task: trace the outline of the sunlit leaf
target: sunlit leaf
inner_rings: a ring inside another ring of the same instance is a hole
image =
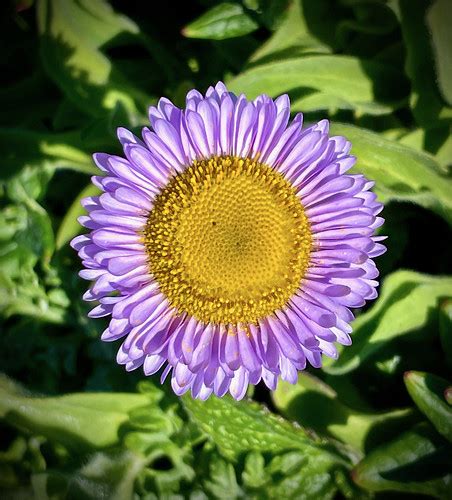
[[[347,465],[347,461],[326,443],[312,438],[303,430],[275,416],[256,403],[234,401],[230,398],[211,398],[204,402],[185,396],[182,401],[190,416],[218,448],[223,456],[236,462],[243,453],[255,451],[279,455],[275,459],[282,460],[285,455],[281,455],[284,451],[297,457],[297,464],[293,466],[298,480],[293,491],[304,492],[307,498],[315,498],[316,494],[324,493],[328,499],[335,489],[332,471]],[[285,479],[289,483],[295,479],[288,474],[287,466],[274,462],[273,469],[285,470],[288,475]],[[281,491],[288,491],[289,484],[274,485]]]
[[[397,70],[374,61],[367,61],[344,55],[310,55],[305,57],[279,61],[256,66],[243,72],[229,82],[229,88],[236,93],[245,93],[249,98],[253,98],[262,93],[275,97],[286,92],[292,93],[294,100],[293,111],[303,111],[303,96],[297,98],[297,92],[310,94],[318,92],[335,98],[335,104],[341,109],[353,109],[360,113],[379,114],[388,113],[400,106],[403,100],[406,84],[403,74]],[[331,107],[329,101],[323,108]],[[395,92],[391,90],[397,88]]]
[[[304,15],[303,8],[308,6],[297,0],[292,2],[283,21],[273,35],[254,53],[249,62],[251,65],[266,63],[273,60],[280,60],[286,58],[295,58],[303,54],[312,53],[329,53],[331,50],[328,46],[317,39],[309,32]]]
[[[452,277],[437,277],[404,270],[395,272],[386,278],[381,290],[379,299],[371,309],[357,318],[354,322],[353,344],[342,351],[337,361],[325,368],[328,372],[336,374],[344,374],[357,368],[370,356],[379,350],[388,342],[396,338],[421,329],[427,325],[432,309],[438,306],[439,299],[452,295]]]
[[[148,404],[148,399],[145,395],[122,393],[84,393],[53,397],[40,397],[31,395],[25,392],[15,383],[3,376],[0,380],[0,417],[10,424],[37,434],[43,435],[72,449],[101,448],[113,445],[118,442],[119,438],[118,432],[121,425],[128,421],[128,413],[135,408]]]
[[[452,199],[450,195],[452,188],[452,182],[448,178],[441,174],[441,168],[434,158],[425,153],[417,151],[407,146],[384,138],[380,135],[364,129],[344,124],[332,124],[331,133],[345,136],[352,144],[352,154],[357,157],[357,163],[355,169],[376,182],[375,190],[382,201],[396,200],[413,202],[435,211],[435,212],[452,224]]]
[[[223,2],[210,9],[188,25],[182,31],[183,35],[189,38],[193,38],[217,40],[221,40],[243,36],[256,30],[258,27],[257,23],[246,13],[241,5],[236,3]]]
[[[78,234],[82,229],[77,219],[80,216],[86,212],[80,203],[83,198],[98,195],[100,192],[98,188],[92,184],[90,184],[79,193],[66,213],[59,227],[56,237],[56,249],[58,250],[68,244],[70,240]]]
[[[335,391],[312,375],[299,373],[298,382],[295,386],[281,380],[276,390],[272,394],[272,398],[276,406],[286,418],[297,422],[304,426],[312,429],[321,435],[329,435],[349,444],[363,453],[368,441],[375,441],[377,434],[385,434],[406,428],[407,423],[413,420],[412,411],[404,409],[379,413],[364,413],[355,411],[340,402]]]
[[[138,89],[114,66],[109,58],[103,54],[101,49],[122,35],[138,36],[139,28],[133,21],[114,12],[111,6],[103,0],[39,0],[38,5],[38,24],[41,37],[40,43],[41,55],[46,71],[72,102],[90,115],[99,116],[106,109],[112,109],[119,101],[132,113],[143,112],[150,99],[145,93]]]

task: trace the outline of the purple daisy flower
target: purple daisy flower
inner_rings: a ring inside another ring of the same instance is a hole
[[[375,299],[378,271],[372,259],[386,250],[374,232],[384,221],[376,215],[383,209],[370,189],[374,184],[361,175],[346,174],[356,160],[349,152],[351,145],[344,137],[329,137],[327,119],[303,129],[301,113],[290,122],[290,102],[286,94],[274,100],[263,94],[253,101],[230,93],[222,82],[203,95],[194,89],[187,94],[185,111],[163,98],[149,112],[152,129],[144,128],[141,140],[124,128],[117,131],[126,158],[97,152],[93,158],[105,176],[93,176],[93,183],[103,191],[102,195],[82,200],[88,214],[79,220],[90,232],[71,241],[84,263],[80,276],[94,282],[83,299],[99,302],[89,314],[93,318],[111,315],[109,326],[102,335],[103,341],[123,340],[116,359],[130,371],[142,366],[146,375],[152,375],[164,367],[161,382],[170,374],[172,387],[178,396],[190,390],[194,398],[206,399],[212,392],[221,397],[229,391],[234,398],[242,399],[249,385],[262,381],[273,391],[279,378],[295,384],[298,370],[303,370],[307,363],[320,368],[323,355],[337,358],[336,342],[349,346],[353,315],[349,308],[362,307],[368,299]]]

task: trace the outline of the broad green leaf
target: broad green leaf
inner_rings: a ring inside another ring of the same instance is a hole
[[[432,53],[427,25],[426,14],[430,2],[423,0],[400,0],[401,27],[407,53],[406,64],[406,72],[412,83],[411,108],[418,124],[426,128],[432,127],[440,121],[452,121],[452,108],[446,106],[437,88]]]
[[[422,151],[426,151],[430,152],[443,170],[446,175],[448,171],[448,167],[452,164],[452,133],[450,125],[428,129],[415,129],[407,133],[403,133],[399,136],[395,138],[400,143],[422,152]]]
[[[56,249],[59,250],[69,243],[71,239],[77,235],[81,230],[82,228],[77,220],[77,218],[85,213],[85,210],[80,203],[83,198],[97,195],[101,193],[98,188],[92,184],[90,184],[80,192],[66,213],[59,227],[56,237]]]
[[[405,78],[400,71],[374,61],[367,61],[344,55],[311,55],[305,57],[279,61],[256,66],[243,72],[231,80],[228,86],[234,93],[245,93],[248,98],[254,98],[263,93],[275,97],[285,92],[290,92],[295,95],[295,101],[292,107],[292,111],[303,111],[304,97],[296,98],[296,92],[319,92],[328,96],[328,100],[324,106],[318,101],[319,109],[325,109],[331,106],[331,98],[340,109],[352,109],[359,113],[380,114],[390,113],[394,109],[399,107],[403,99],[406,86]],[[393,87],[397,88],[397,92],[393,92]]]
[[[71,101],[89,115],[98,116],[103,114],[104,110],[113,108],[120,101],[132,114],[144,110],[150,98],[137,88],[113,65],[111,60],[102,53],[101,49],[122,35],[139,37],[139,28],[133,21],[114,12],[111,6],[104,0],[39,0],[37,8],[41,55],[45,69],[49,75]]]
[[[295,58],[307,53],[327,53],[332,52],[330,48],[312,35],[309,31],[305,19],[303,10],[305,7],[301,1],[296,0],[291,3],[285,18],[273,35],[254,53],[250,59],[249,64],[252,65],[266,63],[273,60],[279,60],[289,58]]]
[[[254,20],[246,13],[240,4],[225,2],[217,5],[206,12],[197,19],[185,27],[182,31],[183,36],[190,38],[221,40],[243,36],[256,30],[258,26]]]
[[[84,393],[53,397],[43,397],[33,396],[25,392],[15,383],[3,376],[0,380],[0,417],[10,424],[33,433],[42,435],[53,441],[60,443],[71,449],[102,448],[113,445],[119,441],[118,431],[121,425],[128,421],[128,413],[134,409],[148,404],[149,400],[145,395],[124,393]]]
[[[377,434],[392,432],[397,429],[406,428],[407,423],[413,420],[412,411],[403,409],[382,413],[364,413],[355,411],[340,402],[334,390],[312,375],[305,373],[299,373],[298,383],[294,385],[281,381],[272,395],[273,402],[282,415],[291,420],[297,421],[301,425],[314,430],[321,435],[329,435],[346,443],[363,453],[369,441],[375,441]]]
[[[451,54],[452,40],[452,32],[451,28],[452,22],[452,13],[449,0],[436,0],[427,11],[427,23],[431,34],[432,40],[433,52],[435,60],[436,72],[439,87],[444,98],[452,106],[452,58]]]
[[[428,324],[431,309],[437,307],[440,298],[452,296],[452,277],[440,277],[427,275],[405,270],[399,270],[388,276],[383,283],[379,298],[371,309],[357,318],[352,325],[354,329],[352,345],[342,350],[338,360],[330,366],[325,366],[325,370],[332,374],[344,374],[356,369],[368,358],[380,349],[388,342],[396,338],[421,329]]]
[[[78,133],[63,133],[55,134],[16,129],[0,129],[0,143],[3,153],[3,162],[1,172],[1,178],[6,179],[18,173],[18,171],[26,166],[38,166],[47,165],[53,168],[65,168],[91,174],[97,173],[89,155],[83,149],[83,143]]]
[[[358,158],[355,170],[365,175],[376,182],[375,191],[383,202],[394,200],[414,202],[434,211],[452,224],[452,198],[450,194],[452,187],[452,182],[441,174],[441,168],[434,158],[425,153],[417,151],[407,146],[384,138],[380,135],[364,129],[344,124],[332,124],[330,133],[345,136],[352,144],[352,153]]]
[[[450,471],[452,450],[450,445],[440,437],[429,424],[420,424],[389,443],[378,448],[365,457],[352,473],[353,478],[359,486],[372,491],[394,491],[423,494],[446,500],[452,497],[452,475]]]
[[[452,442],[452,409],[446,401],[444,397],[444,392],[451,384],[445,380],[431,374],[413,371],[406,372],[404,378],[406,387],[411,397],[417,406],[427,417],[432,423],[440,434]]]

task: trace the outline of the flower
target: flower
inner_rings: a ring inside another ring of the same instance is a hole
[[[370,189],[374,185],[362,175],[346,174],[356,160],[349,152],[351,145],[344,137],[329,137],[327,119],[303,129],[301,113],[290,122],[290,102],[286,94],[274,100],[263,94],[253,101],[231,93],[220,82],[204,96],[194,89],[187,94],[185,111],[163,98],[149,112],[152,129],[144,128],[141,140],[122,127],[117,131],[126,158],[97,152],[93,159],[105,175],[93,177],[93,182],[104,194],[82,200],[88,214],[79,220],[90,232],[71,241],[86,267],[79,275],[94,282],[83,299],[98,302],[88,315],[94,318],[111,315],[109,326],[101,336],[106,342],[124,338],[116,359],[130,371],[142,366],[146,375],[152,375],[164,367],[161,382],[171,373],[171,386],[178,396],[190,389],[194,398],[206,399],[212,392],[221,397],[229,391],[236,400],[244,396],[248,385],[263,381],[273,391],[279,378],[295,384],[298,370],[303,370],[307,363],[320,368],[323,355],[337,358],[335,343],[350,345],[352,308],[362,307],[368,299],[375,299],[378,271],[372,259],[386,250],[374,232],[384,221],[376,215],[383,209]]]

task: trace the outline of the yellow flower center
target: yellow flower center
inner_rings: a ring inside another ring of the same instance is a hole
[[[172,178],[156,197],[144,233],[144,240],[149,259],[150,270],[170,304],[177,309],[205,323],[225,324],[254,323],[282,308],[297,290],[308,266],[312,240],[310,228],[302,205],[292,186],[282,175],[266,165],[253,160],[226,156],[196,161],[181,173]]]

